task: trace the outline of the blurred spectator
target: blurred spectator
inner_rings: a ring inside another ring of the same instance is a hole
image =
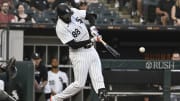
[[[161,21],[160,23],[163,25],[172,24],[171,13],[171,9],[174,4],[174,0],[160,0],[156,8],[157,19]]]
[[[174,60],[180,60],[180,53],[178,52],[173,52],[172,55],[171,59]]]
[[[114,6],[115,8],[119,8],[120,7],[119,2],[118,0],[115,0],[115,5]]]
[[[79,7],[80,10],[87,10],[88,7],[87,2],[80,2]]]
[[[15,20],[14,17],[15,19],[14,15],[10,14],[9,9],[10,9],[9,4],[9,3],[5,1],[6,2],[3,2],[1,6],[0,19],[0,23],[6,23],[15,22]]]
[[[71,0],[70,3],[72,7],[77,8],[79,9],[80,5],[80,3],[85,2],[87,4],[86,0]]]
[[[174,22],[172,23],[176,26],[179,26],[180,24],[180,0],[176,0],[175,5],[173,5],[171,12],[171,18],[172,18]]]
[[[55,5],[56,1],[55,3],[56,0],[47,0],[48,4],[48,9],[51,10],[55,9],[56,3]]]
[[[140,19],[139,18],[140,23],[144,24],[150,22],[154,22],[156,16],[155,13],[155,9],[157,5],[158,1],[157,3],[158,0],[137,0],[137,11],[138,9],[137,15],[138,15]]]
[[[107,0],[107,4],[111,4],[111,7],[113,4],[113,7],[116,1],[114,0]]]
[[[135,0],[129,0],[131,1],[127,0],[129,1],[129,4],[130,12],[134,14],[131,14],[135,16],[137,15],[137,3],[139,2],[140,4],[140,1],[142,5],[142,0],[141,1]],[[119,0],[119,2],[121,1],[123,0]],[[128,5],[126,4],[122,3],[125,5]]]
[[[0,4],[4,3],[2,2],[7,2],[8,3],[10,8],[13,9],[14,8],[14,4],[13,0],[0,0]]]
[[[137,12],[138,10],[137,14],[139,17],[139,22],[142,24],[144,24],[143,9],[143,5],[142,0],[137,0]]]
[[[15,16],[15,22],[20,23],[36,23],[36,22],[33,17],[30,17],[32,16],[25,13],[25,9],[23,4],[18,4],[17,7],[17,14]]]
[[[108,2],[110,2],[111,4],[111,2],[115,3],[115,4],[115,6],[119,6],[120,8],[123,7],[128,7],[129,8],[130,7],[130,3],[131,1],[135,1],[136,0],[108,0]],[[120,3],[118,4],[116,4],[116,3]]]
[[[68,78],[66,73],[62,71],[60,71],[58,65],[59,65],[58,60],[57,58],[53,57],[51,60],[51,69],[52,70],[48,71],[48,82],[46,86],[45,85],[44,93],[45,91],[47,101],[49,101],[50,95],[54,95],[58,93],[61,93],[62,91],[63,90],[67,87],[68,83]]]
[[[172,53],[172,55],[171,59],[175,61],[180,61],[180,53],[176,51]],[[172,94],[171,95],[171,101],[180,101],[180,95]],[[180,90],[180,86],[178,85],[173,85],[172,87],[171,85],[171,90]],[[178,1],[180,0],[176,0]]]
[[[131,14],[131,16],[132,18],[136,16],[138,17],[138,19],[139,23],[144,24],[145,22],[144,15],[143,14],[144,4],[143,6],[144,0],[118,0],[120,9],[121,7],[125,7],[129,9]]]
[[[40,99],[44,94],[44,88],[47,83],[48,76],[47,78],[48,74],[47,73],[47,69],[43,63],[42,65],[42,60],[39,54],[37,53],[33,53],[32,56],[32,61],[34,65],[35,71],[34,75],[35,74],[34,86],[35,88],[35,101],[39,101]]]
[[[136,16],[137,16],[137,10],[136,12],[137,8],[137,0],[131,0],[130,5],[131,12],[131,16],[132,18]]]

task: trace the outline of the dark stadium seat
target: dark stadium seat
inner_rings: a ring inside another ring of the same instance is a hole
[[[42,13],[44,13],[44,16],[48,18],[48,19],[54,23],[55,23],[57,19],[57,15],[55,10],[46,10]]]
[[[101,25],[102,24],[102,20],[101,19],[97,19],[95,22],[96,25]]]
[[[28,15],[33,15],[33,13],[32,9],[25,9],[25,13],[30,14]]]
[[[12,14],[16,15],[17,14],[17,10],[15,9],[10,11],[12,12]]]
[[[91,3],[89,6],[89,8],[104,8],[105,7],[103,3]]]
[[[87,12],[93,13],[97,14],[97,17],[100,18],[101,17],[101,13],[105,10],[107,10],[107,8],[103,5],[105,4],[99,3],[91,3],[88,8]]]
[[[115,24],[114,21],[115,19],[119,19],[120,17],[118,13],[114,10],[111,10],[107,8],[109,7],[104,7],[106,6],[102,3],[93,3],[91,4],[90,4],[88,8],[88,12],[92,13],[97,14],[96,26],[97,25],[110,25],[117,24],[115,25],[119,24],[117,25],[121,24],[122,21],[118,21],[116,20]]]
[[[114,18],[113,25],[119,25],[123,24],[123,22],[122,18],[116,18],[115,20]]]
[[[122,18],[122,24],[129,25],[133,24],[131,23],[133,22],[131,22],[126,18]]]
[[[51,15],[48,13],[44,11],[39,13],[34,13],[34,16],[33,16],[36,22],[39,23],[53,23],[53,21],[51,19]]]
[[[102,24],[105,25],[110,25],[111,23],[109,19],[105,17],[106,18],[103,18]]]
[[[103,16],[113,18],[117,17],[117,13],[114,12],[116,11],[110,10],[105,10],[102,12]]]

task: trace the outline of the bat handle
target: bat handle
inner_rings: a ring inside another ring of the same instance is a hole
[[[99,38],[100,42],[104,45],[108,45],[107,44],[104,40],[100,39]],[[97,36],[97,34],[93,33],[92,34],[93,36]]]
[[[100,39],[100,41],[103,45],[107,45],[107,44],[104,40]]]

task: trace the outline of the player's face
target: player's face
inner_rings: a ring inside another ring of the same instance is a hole
[[[61,18],[64,22],[68,24],[69,23],[71,22],[71,17],[73,13],[69,13],[67,14],[66,14],[62,16],[61,17]]]
[[[24,13],[24,6],[23,5],[19,5],[18,10],[19,13]]]
[[[173,53],[172,58],[172,60],[180,60],[180,54],[178,53]]]
[[[53,59],[51,62],[52,67],[53,67],[57,68],[59,64],[57,59]]]
[[[41,61],[40,57],[39,59],[33,59],[33,64],[36,66],[34,67],[38,67]]]
[[[84,3],[80,5],[79,9],[82,10],[87,10],[88,6],[87,7],[87,3]]]

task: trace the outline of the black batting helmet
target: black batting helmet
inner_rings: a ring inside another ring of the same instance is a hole
[[[60,16],[58,17],[66,15],[67,14],[73,14],[73,13],[70,8],[69,8],[67,4],[63,3],[61,3],[57,6],[57,10],[56,8],[57,12],[57,15]]]

